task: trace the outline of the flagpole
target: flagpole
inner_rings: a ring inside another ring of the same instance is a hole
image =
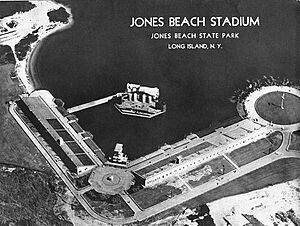
[[[283,106],[284,102],[284,98],[285,100],[284,95],[286,94],[283,93],[281,97],[281,109],[284,109],[284,104]]]

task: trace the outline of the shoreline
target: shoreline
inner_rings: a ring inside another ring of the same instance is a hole
[[[71,27],[74,23],[73,16],[71,12],[71,8],[60,3],[55,2],[54,0],[44,2],[28,1],[35,5],[35,7],[29,11],[22,13],[16,13],[0,20],[5,24],[11,21],[17,21],[17,26],[13,28],[7,28],[17,34],[16,37],[11,37],[6,41],[4,41],[0,44],[10,46],[16,62],[15,65],[15,69],[16,75],[19,80],[19,86],[23,88],[22,94],[29,94],[40,87],[38,73],[36,69],[36,61],[40,50],[43,44],[47,37],[54,34],[58,31],[63,31]],[[29,34],[33,34],[34,31],[36,31],[37,39],[35,42],[30,43],[30,48],[26,54],[25,58],[20,60],[16,54],[15,46],[24,38]],[[58,10],[60,7],[64,8],[66,12],[69,16],[67,22],[65,23],[59,21],[51,22],[47,13],[54,10]]]
[[[65,8],[66,11],[69,15],[68,23],[56,28],[52,30],[47,34],[36,41],[31,49],[27,54],[25,58],[26,62],[26,66],[25,70],[26,74],[28,74],[29,78],[32,83],[31,83],[33,90],[28,93],[30,93],[34,91],[35,90],[40,88],[40,83],[38,75],[37,65],[36,64],[37,58],[42,47],[47,38],[56,33],[61,32],[65,30],[70,28],[74,23],[73,14],[72,16],[71,10],[72,9],[67,6],[63,5],[53,0],[51,0],[51,2]]]
[[[27,60],[26,67],[26,71],[32,83],[34,90],[39,89],[40,85],[40,80],[39,82],[38,74],[36,66],[36,62],[39,51],[41,49],[44,39],[44,38],[37,42],[36,44],[32,50],[31,51]]]

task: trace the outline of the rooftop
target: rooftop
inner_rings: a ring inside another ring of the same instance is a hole
[[[74,139],[73,135],[64,125],[54,113],[48,105],[44,102],[42,98],[38,97],[23,97],[22,100],[27,105],[30,110],[47,130],[55,140],[59,142],[61,148],[68,156],[77,167],[82,166],[93,165],[97,165],[93,161],[87,154],[77,141]]]
[[[226,127],[220,127],[210,134],[200,137],[194,134],[189,135],[184,139],[174,144],[170,145],[166,145],[162,147],[157,151],[133,161],[129,163],[130,168],[142,176],[147,177],[152,175],[163,170],[166,170],[175,166],[176,165],[175,161],[178,156],[182,156],[182,162],[187,161],[195,157],[199,156],[212,150],[220,146],[227,145],[238,139],[242,138],[246,136],[250,133],[260,129],[262,126],[258,124],[252,122],[247,119],[244,119]]]

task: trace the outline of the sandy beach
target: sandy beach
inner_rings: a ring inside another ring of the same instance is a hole
[[[39,51],[44,43],[45,38],[54,33],[70,28],[74,23],[70,8],[67,7],[53,1],[42,2],[32,1],[31,3],[36,5],[36,7],[27,12],[21,13],[17,13],[8,17],[3,18],[1,21],[4,25],[12,21],[17,21],[17,26],[13,29],[18,35],[1,43],[3,45],[9,45],[13,51],[16,61],[16,69],[17,75],[20,81],[20,86],[23,86],[26,93],[30,93],[35,90],[39,88],[39,82],[37,68],[35,67],[35,63],[37,59]],[[28,51],[25,58],[21,60],[19,60],[16,53],[15,46],[18,43],[25,37],[33,32],[38,27],[37,36],[38,34],[38,39],[30,45],[30,51]],[[58,8],[63,7],[69,15],[68,21],[67,23],[57,22],[51,22],[48,17],[47,13],[53,10],[60,9]]]

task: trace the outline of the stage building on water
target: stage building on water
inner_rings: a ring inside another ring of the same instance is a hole
[[[125,91],[120,98],[120,102],[115,104],[115,107],[119,110],[121,114],[141,117],[150,118],[157,116],[166,112],[166,104],[159,100],[159,95],[160,95],[158,87],[152,88],[135,84],[128,83]]]

